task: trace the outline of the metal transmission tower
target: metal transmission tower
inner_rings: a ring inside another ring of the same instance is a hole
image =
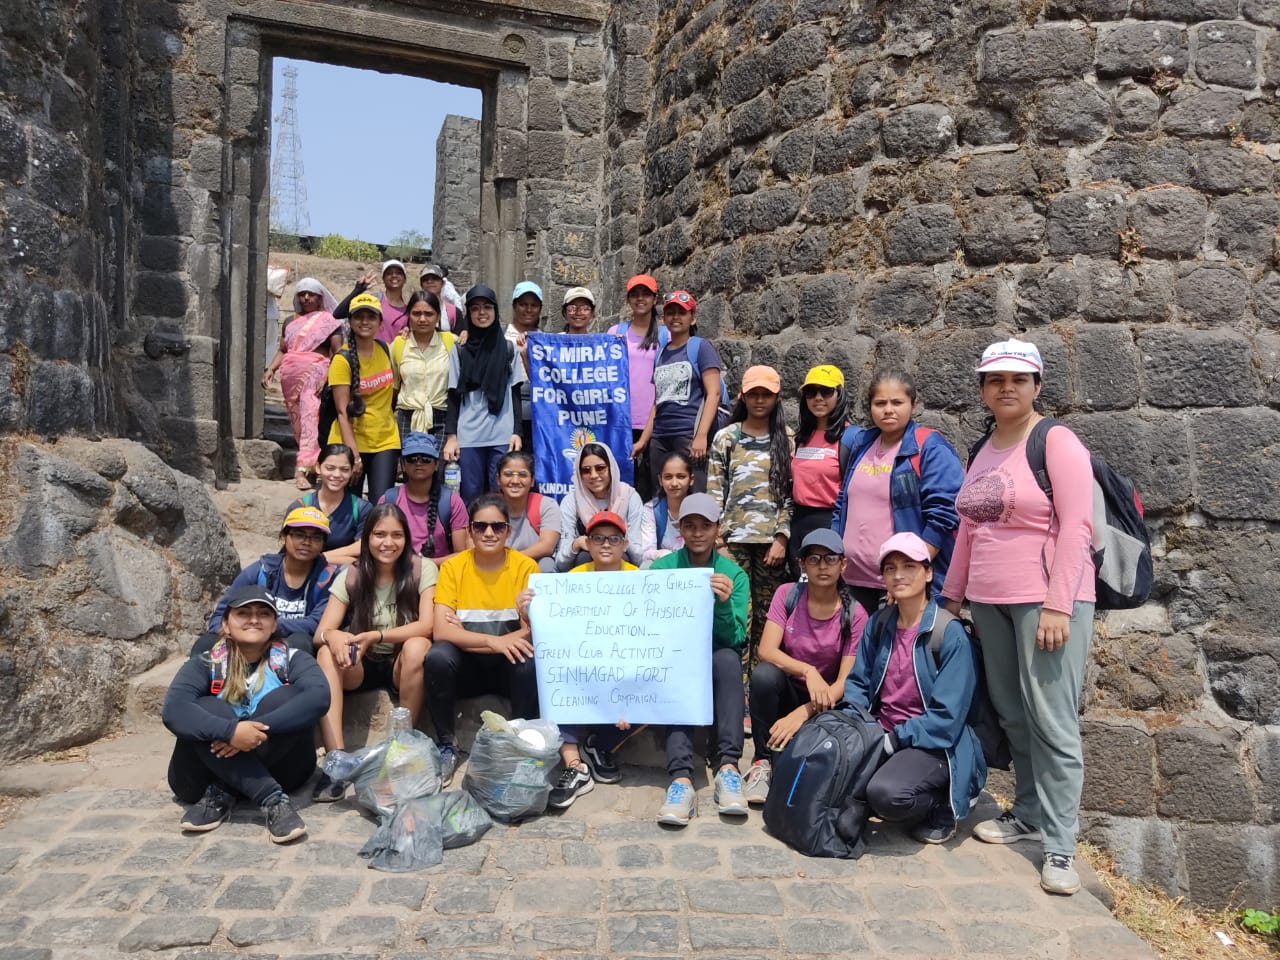
[[[272,228],[280,232],[301,236],[309,234],[310,224],[302,145],[297,116],[297,68],[287,65],[282,71],[285,79],[281,112],[272,119],[278,125],[272,162],[270,207]]]

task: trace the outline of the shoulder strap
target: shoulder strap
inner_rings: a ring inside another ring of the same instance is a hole
[[[228,651],[227,641],[223,638],[219,638],[209,652],[210,672],[210,694],[215,697],[220,695],[224,687],[227,669]]]
[[[359,523],[359,514],[360,510],[359,506],[360,502],[360,498],[354,494],[349,494],[353,519],[353,524],[358,527]]]
[[[447,484],[443,484],[440,493],[437,514],[446,536],[446,541],[450,539],[452,533],[451,520],[451,512],[453,489]],[[428,531],[428,540],[434,539],[434,531]],[[447,553],[451,551],[451,544],[447,542],[445,548]]]
[[[540,533],[540,518],[542,502],[542,495],[535,491],[531,491],[527,500],[525,516],[527,521],[531,526],[535,533]]]
[[[659,322],[658,335],[658,344],[660,350],[664,348],[670,343],[670,332],[666,325],[657,321],[653,322]]]
[[[654,510],[655,525],[656,529],[658,546],[660,548],[663,539],[665,535],[669,520],[669,505],[664,495],[655,503]]]
[[[686,344],[687,356],[692,367],[694,376],[700,378],[701,374],[700,364],[698,358],[700,351],[699,347],[703,338],[695,335],[690,337]]]
[[[618,323],[615,328],[615,335],[625,338],[631,325],[629,320],[625,320]]]
[[[321,570],[313,584],[312,596],[313,604],[317,602],[323,590],[330,586],[338,571],[339,567],[335,564],[327,563]]]
[[[924,443],[929,436],[936,432],[931,428],[916,426],[914,433],[917,445],[917,453],[910,458],[910,461],[917,478],[921,477],[921,462]]]
[[[288,666],[291,658],[292,652],[287,645],[279,641],[273,641],[268,650],[268,665],[283,684],[288,685]]]
[[[257,576],[257,585],[260,586],[265,587],[267,582],[265,570],[260,564]]]
[[[798,605],[801,595],[805,592],[805,588],[800,582],[791,584],[784,598],[784,608],[788,616],[794,613]]]
[[[1053,418],[1045,417],[1036,423],[1027,437],[1025,451],[1028,464],[1038,484],[1048,499],[1052,502],[1053,494],[1051,482],[1047,471],[1046,458],[1047,434],[1052,427],[1061,425],[1061,422]]]
[[[966,474],[972,466],[977,455],[990,438],[991,434],[990,431],[981,437],[970,447],[965,466]]]
[[[946,628],[958,619],[943,607],[935,607],[935,617],[931,628],[928,632],[928,645],[936,666],[940,668],[940,652]]]

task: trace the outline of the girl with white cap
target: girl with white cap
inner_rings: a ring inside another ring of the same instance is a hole
[[[376,337],[389,345],[408,325],[408,305],[405,298],[405,289],[407,276],[404,264],[397,259],[391,259],[382,264],[381,273],[384,292],[378,295],[381,309],[382,322]],[[366,292],[373,283],[375,275],[371,269],[357,281],[352,290],[333,312],[339,319],[347,319],[349,306],[354,297]]]
[[[1034,408],[1041,391],[1043,363],[1036,345],[1012,339],[988,346],[977,369],[982,401],[990,412],[990,430],[972,456],[956,505],[962,519],[950,573],[943,590],[948,609],[956,612],[967,597],[982,647],[989,695],[1010,742],[1016,778],[1015,801],[1010,811],[975,828],[976,837],[991,844],[1041,839],[1045,851],[1040,883],[1047,892],[1070,895],[1080,889],[1074,858],[1084,768],[1077,711],[1091,639],[1095,596],[1092,558],[1092,478],[1090,453],[1067,427],[1054,425],[1045,436],[1045,462],[1054,495],[1052,501],[1043,492],[1026,457],[1027,436],[1042,417]]]

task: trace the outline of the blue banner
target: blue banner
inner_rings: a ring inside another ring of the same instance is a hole
[[[600,443],[610,448],[618,462],[622,481],[631,484],[633,475],[628,366],[628,357],[625,340],[608,334],[583,335],[527,333],[532,428],[538,490],[544,495],[563,497],[574,481],[573,466],[578,452],[586,443]]]

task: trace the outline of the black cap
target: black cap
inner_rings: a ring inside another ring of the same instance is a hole
[[[270,607],[273,613],[277,613],[275,602],[263,587],[256,584],[250,584],[234,587],[227,596],[227,609],[234,609],[257,603]]]

